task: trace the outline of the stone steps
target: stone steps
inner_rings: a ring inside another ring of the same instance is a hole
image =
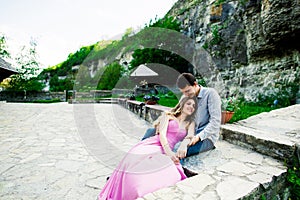
[[[262,113],[244,120],[238,122],[234,124],[228,124],[222,125],[221,134],[222,139],[245,148],[250,149],[263,154],[268,155],[274,158],[284,161],[291,158],[298,147],[297,147],[300,143],[300,105],[294,105],[289,107],[271,111],[272,112],[266,113]]]
[[[289,160],[293,156],[295,151],[299,152],[300,136],[300,104],[272,111],[268,113],[263,113],[238,122],[238,123],[222,125],[220,140],[216,145],[217,149],[187,158],[183,163],[184,166],[198,173],[198,175],[187,179],[178,183],[174,186],[165,188],[145,196],[140,199],[201,199],[205,200],[214,199],[228,200],[237,199],[262,199],[262,197],[269,199],[287,199],[289,192],[286,181],[287,169],[285,162]]]
[[[79,104],[95,103],[110,104],[118,104],[118,99],[112,98],[104,98],[102,99],[72,99],[68,101],[68,103],[73,104],[77,104],[81,103]]]
[[[101,99],[97,101],[97,103],[112,104],[118,104],[118,99],[112,98],[104,98],[106,99]]]
[[[198,175],[179,182],[174,186],[162,189],[153,193],[147,195],[139,199],[197,199],[210,200],[220,199],[224,200],[243,199],[260,199],[263,194],[266,199],[271,199],[277,196],[281,197],[286,195],[285,184],[287,170],[284,163],[265,155],[260,154],[251,150],[231,144],[226,141],[219,141],[216,146],[217,148],[211,151],[187,158],[183,163],[185,167],[199,173]]]
[[[234,125],[228,124],[230,125],[223,125],[221,135],[224,140],[237,145],[272,157],[283,161],[290,158],[293,154],[296,148],[295,143],[285,140],[280,140],[279,137],[275,137],[278,136],[270,133],[271,132],[266,132],[245,127]]]

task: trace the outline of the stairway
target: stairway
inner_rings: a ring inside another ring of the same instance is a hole
[[[104,99],[100,99],[96,101],[96,103],[109,104],[118,104],[118,99],[114,98],[102,98]]]

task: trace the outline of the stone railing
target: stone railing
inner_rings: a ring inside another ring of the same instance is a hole
[[[154,122],[163,111],[166,111],[170,109],[170,107],[163,106],[159,105],[148,105],[143,102],[133,100],[129,100],[121,98],[118,100],[118,104],[121,105],[127,109],[128,109],[135,113],[142,118],[151,123]]]
[[[100,103],[100,100],[104,98],[112,95],[112,91],[110,90],[92,90],[85,92],[79,92],[75,90],[69,90],[68,93],[68,103]]]

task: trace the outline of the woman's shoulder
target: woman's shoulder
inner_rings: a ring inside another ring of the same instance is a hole
[[[171,113],[166,111],[165,113],[164,111],[165,115],[170,119],[168,120],[176,119],[176,116],[175,118],[174,114]]]
[[[162,112],[160,116],[153,122],[154,127],[155,126],[163,122],[170,121],[170,119],[175,119],[174,115],[173,115],[170,113],[166,111]]]

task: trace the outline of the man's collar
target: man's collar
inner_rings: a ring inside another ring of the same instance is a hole
[[[197,98],[202,98],[204,93],[205,87],[201,86],[202,85],[199,85],[200,89],[199,94],[198,92]]]

